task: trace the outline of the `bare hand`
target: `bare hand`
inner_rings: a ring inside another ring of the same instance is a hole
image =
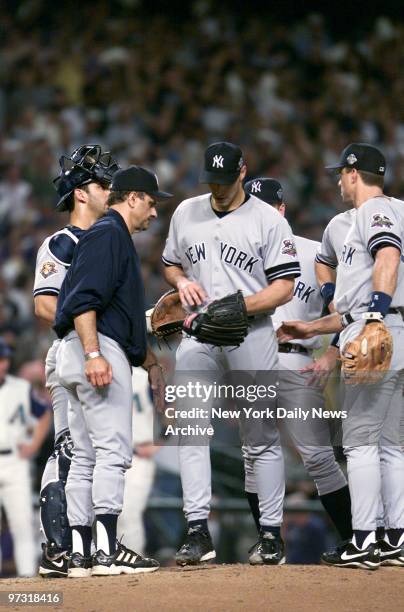
[[[30,459],[37,451],[38,450],[35,445],[28,443],[22,443],[18,445],[19,457],[23,459]]]
[[[165,404],[165,389],[166,385],[163,373],[161,367],[155,364],[149,368],[148,373],[149,383],[152,390],[153,398],[153,404],[157,411],[161,413],[164,412]]]
[[[289,321],[283,322],[281,326],[277,331],[277,335],[279,343],[285,343],[291,340],[296,339],[306,339],[310,338],[314,335],[310,329],[310,323],[303,321],[298,320],[294,321]]]
[[[335,347],[329,347],[325,353],[319,358],[300,370],[301,373],[312,372],[312,376],[307,381],[307,385],[318,386],[323,389],[326,385],[329,377],[331,373],[334,369],[337,363],[339,352]]]
[[[189,307],[201,306],[206,300],[208,296],[202,287],[197,283],[188,279],[182,279],[178,281],[177,286],[182,304],[186,309],[187,305]]]
[[[109,385],[112,381],[112,367],[106,359],[102,356],[96,357],[86,362],[85,367],[85,374],[89,382],[95,387],[103,387]]]
[[[155,453],[160,449],[160,446],[155,445],[152,443],[144,443],[137,445],[135,448],[136,455],[142,458],[148,459],[152,458]]]

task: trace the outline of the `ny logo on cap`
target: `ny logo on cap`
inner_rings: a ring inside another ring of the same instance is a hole
[[[224,159],[222,155],[215,155],[213,158],[212,167],[221,168],[223,168]]]
[[[283,189],[281,188],[279,188],[276,193],[277,193],[277,195],[280,201],[282,199],[283,195]]]
[[[261,192],[261,182],[259,181],[255,181],[254,183],[253,181],[251,188],[251,192],[254,193]]]
[[[346,160],[349,165],[353,165],[354,163],[358,161],[356,156],[354,155],[356,154],[351,153],[347,158]]]

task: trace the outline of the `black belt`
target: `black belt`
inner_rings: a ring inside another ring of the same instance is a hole
[[[349,312],[342,314],[341,321],[344,328],[356,321],[355,320]],[[403,319],[404,321],[404,308],[389,308],[387,314],[399,314]]]
[[[0,455],[7,455],[12,454],[13,451],[10,449],[3,449],[5,450],[0,450]]]
[[[283,343],[278,345],[278,352],[283,353],[299,353],[308,355],[309,353],[308,349],[298,344],[287,343]]]
[[[388,313],[389,314],[400,314],[404,321],[404,308],[389,308]]]

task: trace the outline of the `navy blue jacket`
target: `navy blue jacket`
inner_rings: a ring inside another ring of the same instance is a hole
[[[144,292],[139,259],[129,231],[121,215],[113,209],[86,231],[75,248],[72,261],[60,291],[54,328],[60,339],[74,329],[74,317],[94,309],[97,314],[97,331],[118,342],[127,355],[131,364],[136,367],[144,362],[146,354],[146,330]]]

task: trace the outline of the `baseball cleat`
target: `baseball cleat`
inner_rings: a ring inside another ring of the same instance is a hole
[[[250,555],[249,562],[252,565],[281,565],[285,563],[285,557],[284,544],[282,538],[274,535],[274,533],[262,531],[258,541],[249,551]]]
[[[92,558],[92,576],[98,576],[142,573],[153,572],[159,569],[160,565],[155,559],[144,557],[137,553],[127,548],[118,541],[115,553],[111,555],[107,555],[101,550],[96,551]]]
[[[42,543],[42,553],[39,571],[39,575],[44,578],[50,578],[67,577],[68,573],[68,569],[69,557],[66,551],[54,552],[51,555],[47,543]]]
[[[380,564],[380,549],[378,543],[370,543],[366,548],[362,549],[358,548],[352,541],[344,541],[335,548],[334,550],[323,553],[322,558],[322,562],[328,565],[332,565],[337,567],[356,568],[375,570],[379,568]]]
[[[404,567],[404,546],[394,546],[384,539],[378,541],[378,545],[380,549],[380,557],[381,565],[386,566],[400,566]]]
[[[214,549],[210,534],[207,530],[197,526],[198,527],[190,527],[187,533],[186,538],[184,543],[175,555],[176,564],[181,566],[198,564],[207,561],[209,561],[216,558],[216,553]]]
[[[72,554],[69,560],[68,569],[68,578],[81,578],[90,577],[92,574],[92,561],[91,557],[85,557],[77,552]]]

